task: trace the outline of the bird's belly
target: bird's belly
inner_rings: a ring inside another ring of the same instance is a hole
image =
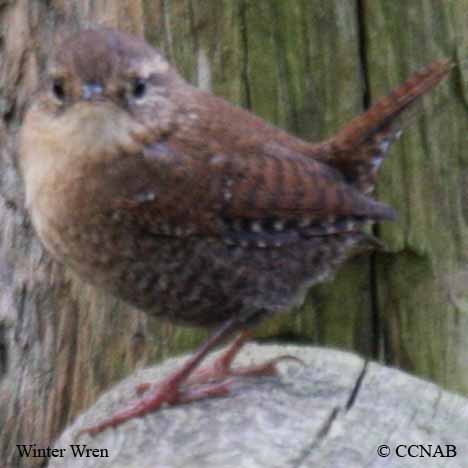
[[[172,238],[128,230],[118,225],[107,225],[100,223],[74,226],[71,222],[61,226],[50,226],[45,230],[39,226],[38,230],[47,248],[55,258],[71,267],[86,281],[104,288],[132,305],[156,315],[163,315],[172,320],[200,326],[216,325],[233,316],[248,322],[254,317],[285,310],[302,301],[307,287],[321,281],[335,271],[345,258],[350,246],[349,236],[333,236],[306,240],[280,248],[249,248],[227,246],[217,239],[193,237],[187,238]]]

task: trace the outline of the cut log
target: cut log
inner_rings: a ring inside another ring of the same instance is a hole
[[[279,377],[248,378],[236,383],[232,395],[161,410],[92,437],[87,435],[75,437],[79,430],[102,419],[135,397],[135,386],[140,383],[159,379],[180,364],[182,358],[172,359],[157,367],[140,370],[105,394],[67,429],[55,444],[55,449],[65,449],[62,457],[50,458],[49,468],[85,468],[107,466],[127,468],[212,467],[220,468],[237,467],[301,468],[310,467],[356,468],[369,467],[468,467],[468,400],[445,391],[435,385],[397,370],[363,360],[355,355],[338,351],[310,347],[249,344],[237,359],[237,364],[248,364],[284,354],[291,354],[305,361],[305,366],[285,361],[281,363]],[[83,448],[96,449],[87,456],[73,456],[72,444]]]

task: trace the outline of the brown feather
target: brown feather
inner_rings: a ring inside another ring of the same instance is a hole
[[[352,184],[365,193],[373,190],[380,167],[393,142],[400,137],[402,131],[401,116],[419,100],[426,93],[437,85],[449,72],[453,64],[448,60],[436,60],[423,69],[412,76],[404,83],[388,95],[377,102],[366,112],[352,120],[331,139],[324,144],[329,148],[324,154],[320,155],[320,159],[340,171],[345,177],[347,182]]]
[[[395,135],[394,119],[445,76],[450,65],[437,61],[345,127],[333,138],[314,145],[276,128],[251,113],[186,83],[158,52],[139,39],[107,29],[82,32],[68,41],[54,56],[42,88],[25,117],[21,138],[20,162],[25,181],[27,202],[36,230],[50,253],[86,278],[143,309],[195,324],[217,324],[235,315],[242,322],[301,301],[306,287],[328,278],[351,253],[375,245],[362,228],[366,223],[395,218],[394,210],[364,194],[374,183],[377,163],[384,154]],[[135,95],[135,79],[146,84],[144,96]],[[56,81],[63,87],[62,97],[53,94]]]

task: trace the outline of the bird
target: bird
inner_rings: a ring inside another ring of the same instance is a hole
[[[159,383],[143,385],[135,402],[82,432],[92,435],[163,407],[230,393],[230,378],[274,373],[279,359],[241,369],[231,365],[253,325],[302,303],[309,287],[330,279],[350,256],[380,247],[380,241],[365,229],[370,224],[396,219],[395,209],[370,197],[383,161],[392,143],[401,136],[401,115],[449,74],[453,63],[444,59],[432,62],[329,138],[312,144],[270,124],[259,117],[185,81],[163,54],[143,39],[115,29],[98,27],[80,30],[61,44],[50,58],[42,83],[27,109],[20,134],[19,163],[25,186],[26,206],[37,234],[50,256],[96,287],[102,288],[148,314],[211,330],[211,335],[182,366]],[[201,368],[202,361],[217,346],[236,333],[237,337],[211,367]]]

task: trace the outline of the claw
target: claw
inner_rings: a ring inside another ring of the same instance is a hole
[[[233,324],[228,323],[216,333],[192,356],[187,360],[183,366],[166,378],[157,386],[147,383],[142,383],[136,387],[136,393],[140,396],[139,400],[131,402],[127,408],[117,412],[110,417],[93,426],[86,427],[78,432],[78,437],[84,434],[89,434],[93,436],[109,428],[115,427],[133,418],[138,417],[157,410],[164,406],[171,406],[183,404],[202,399],[227,396],[230,392],[232,384],[236,378],[267,376],[277,375],[277,364],[284,360],[292,360],[304,365],[303,360],[291,355],[283,355],[256,365],[232,368],[232,363],[250,335],[246,331],[242,332],[236,339],[211,365],[201,369],[195,369],[208,353],[220,340]]]

